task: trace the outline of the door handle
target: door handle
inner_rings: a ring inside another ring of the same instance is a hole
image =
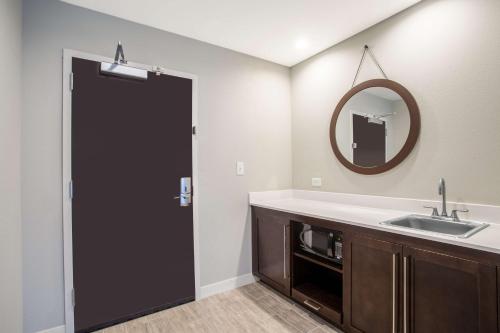
[[[407,300],[408,298],[407,293],[408,273],[408,259],[407,257],[403,257],[403,332],[406,333],[408,332],[408,327],[407,329],[408,324],[407,311]]]
[[[286,265],[287,260],[286,259],[286,236],[287,226],[285,225],[283,225],[283,278],[286,279],[287,279]]]
[[[321,306],[313,304],[314,303],[308,300],[305,300],[302,302],[310,308],[316,311],[319,311],[321,308]]]
[[[393,318],[392,327],[392,333],[396,333],[396,325],[397,327],[396,318],[396,254],[392,254],[392,291],[393,295],[392,306],[392,320]]]
[[[174,196],[173,199],[178,200],[176,199],[180,199],[180,205],[181,207],[185,207],[189,206],[192,202],[191,183],[191,177],[182,177],[180,180],[180,192],[179,196]]]

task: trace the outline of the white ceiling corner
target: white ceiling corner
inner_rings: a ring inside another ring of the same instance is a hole
[[[125,0],[61,0],[68,3],[142,24],[226,48],[287,66],[292,66],[415,4],[421,0],[251,0],[143,0],[139,1]]]

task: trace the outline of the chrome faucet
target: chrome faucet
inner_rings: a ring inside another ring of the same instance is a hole
[[[457,213],[460,212],[466,213],[470,211],[467,209],[453,209],[451,215],[448,215],[447,211],[446,192],[446,187],[444,178],[440,178],[439,183],[438,192],[440,193],[438,194],[442,196],[442,211],[440,215],[437,207],[431,206],[424,206],[424,208],[427,208],[432,209],[432,217],[442,217],[449,218],[456,222],[460,222],[460,219]]]
[[[442,209],[441,216],[446,217],[448,217],[448,215],[446,207],[446,186],[444,178],[440,178],[439,182],[439,186],[438,191],[440,196],[441,194],[442,198]]]

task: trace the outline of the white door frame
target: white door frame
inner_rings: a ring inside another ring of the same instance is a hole
[[[62,195],[63,217],[64,275],[65,327],[66,333],[74,333],[73,282],[73,257],[72,234],[72,201],[70,197],[71,165],[71,113],[72,97],[71,88],[72,58],[79,58],[99,62],[103,61],[112,63],[114,59],[83,52],[63,48],[63,65],[62,94],[63,98],[62,123]],[[198,144],[197,135],[192,135],[192,157],[193,167],[192,174],[193,198],[192,202],[193,208],[193,231],[194,253],[195,291],[195,298],[199,300],[200,294],[199,242],[199,229],[198,200],[199,196],[198,185]],[[192,122],[198,133],[198,77],[192,74],[166,69],[160,67],[163,74],[185,78],[192,80]],[[130,62],[127,65],[151,71],[156,71],[158,67]]]

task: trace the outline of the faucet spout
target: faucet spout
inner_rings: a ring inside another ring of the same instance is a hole
[[[444,178],[440,178],[439,182],[439,186],[438,191],[440,196],[441,194],[442,198],[442,209],[441,216],[446,217],[448,217],[446,203],[446,186]]]

